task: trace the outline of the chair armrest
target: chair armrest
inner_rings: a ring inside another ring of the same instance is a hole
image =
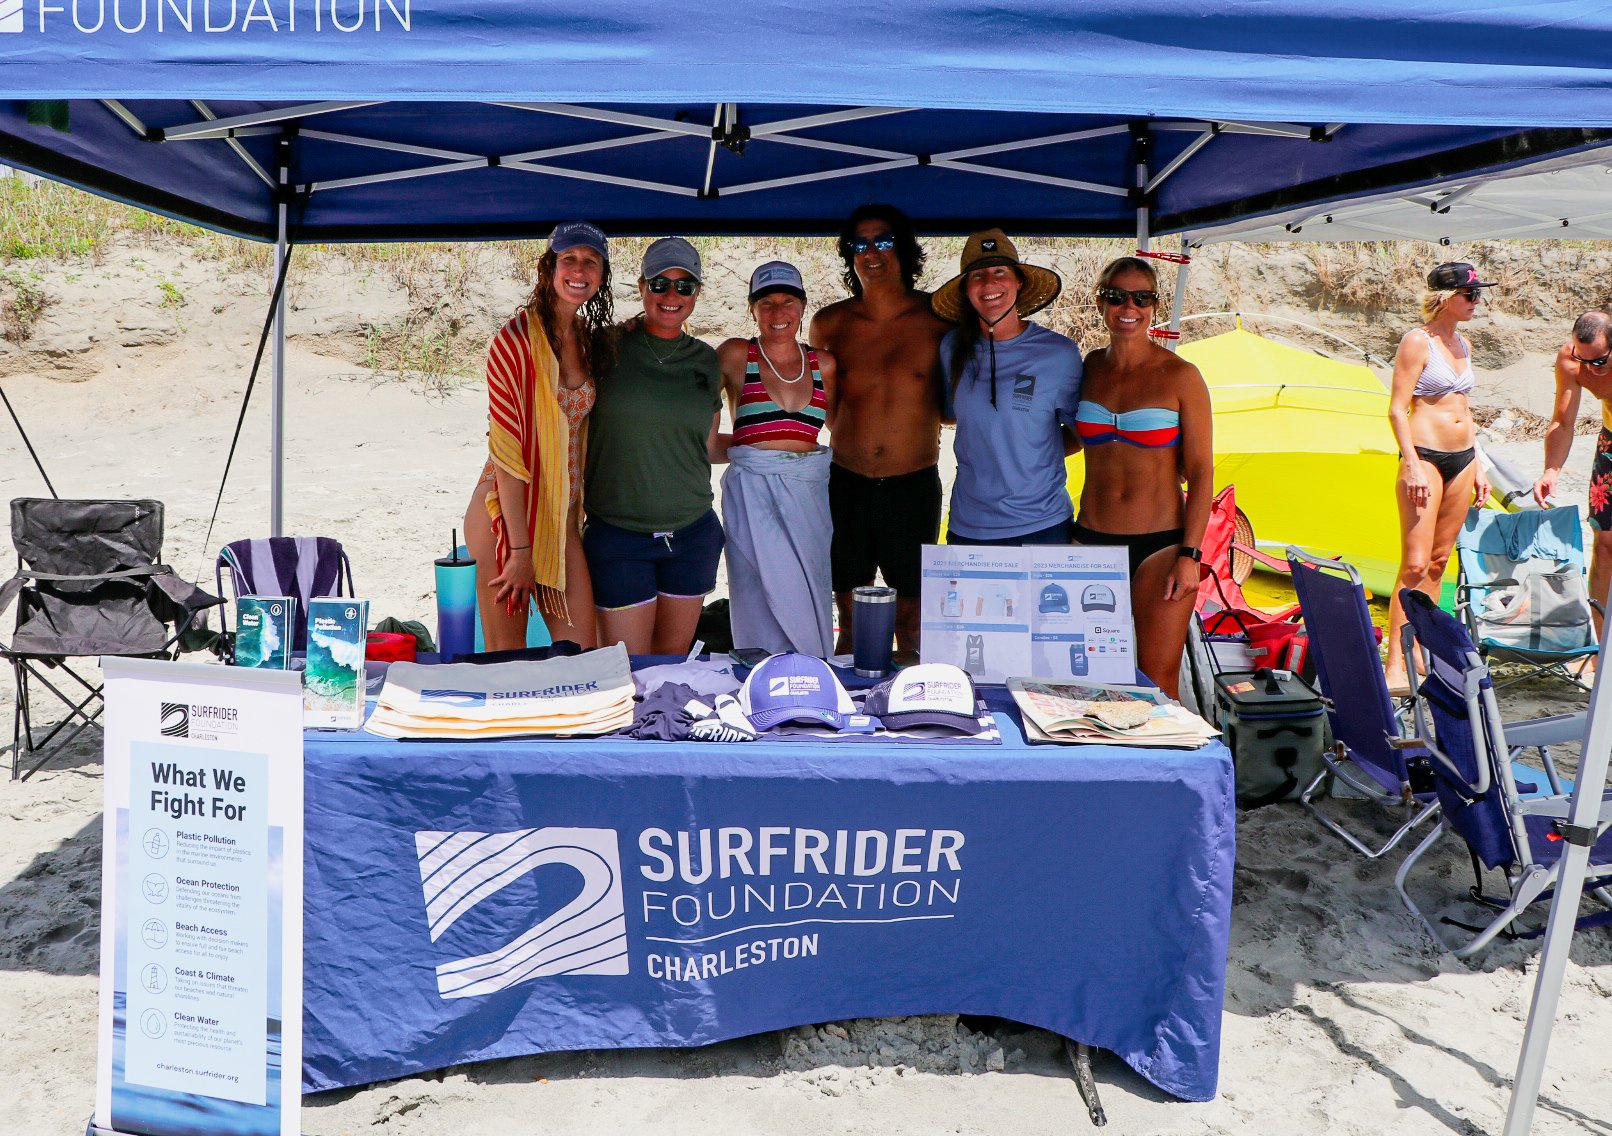
[[[1507,747],[1534,748],[1549,745],[1558,745],[1583,740],[1586,724],[1586,712],[1550,716],[1502,723]]]

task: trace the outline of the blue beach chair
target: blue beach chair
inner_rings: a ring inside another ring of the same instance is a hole
[[[1567,816],[1568,802],[1545,747],[1582,738],[1583,715],[1566,715],[1505,726],[1501,721],[1490,673],[1464,626],[1421,593],[1407,588],[1400,593],[1408,621],[1404,648],[1415,689],[1414,706],[1418,730],[1430,756],[1440,811],[1439,824],[1408,856],[1396,874],[1395,885],[1407,909],[1421,920],[1439,945],[1463,958],[1478,953],[1502,932],[1514,937],[1532,937],[1537,931],[1517,935],[1510,927],[1532,904],[1548,900],[1556,881],[1563,844],[1555,826]],[[1474,933],[1463,945],[1452,945],[1410,898],[1405,881],[1421,859],[1446,831],[1456,832],[1468,845],[1478,879],[1469,897],[1495,913],[1487,924],[1473,927],[1447,918],[1440,921]],[[1580,919],[1580,927],[1612,922],[1612,895],[1605,886],[1612,877],[1612,834],[1604,826],[1592,850],[1586,880],[1586,889],[1610,910]],[[1553,792],[1530,796],[1537,787],[1520,781],[1511,760],[1524,748],[1539,748]],[[1483,891],[1483,870],[1501,870],[1507,893],[1496,898]],[[1417,679],[1417,654],[1421,655],[1426,675]]]
[[[1531,669],[1498,685],[1502,686],[1543,673],[1555,674],[1587,691],[1578,673],[1598,649],[1585,582],[1585,556],[1579,510],[1576,506],[1511,513],[1477,508],[1470,510],[1456,541],[1459,556],[1458,609],[1485,661],[1522,663]]]
[[[1322,755],[1327,769],[1305,789],[1299,801],[1323,826],[1368,859],[1379,858],[1395,848],[1406,834],[1438,813],[1429,755],[1419,741],[1404,738],[1384,676],[1369,608],[1358,571],[1343,561],[1318,558],[1290,545],[1287,558],[1309,641],[1310,656],[1324,698],[1335,744],[1334,753]],[[1377,805],[1409,814],[1396,831],[1375,849],[1319,809],[1316,800],[1328,777],[1335,777]]]

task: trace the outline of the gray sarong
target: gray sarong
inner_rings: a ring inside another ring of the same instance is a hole
[[[832,531],[827,490],[831,453],[826,446],[804,453],[739,446],[729,450],[730,465],[722,479],[722,509],[727,548],[731,628],[735,648],[761,648],[773,653],[791,651],[825,658],[833,649],[830,549]]]

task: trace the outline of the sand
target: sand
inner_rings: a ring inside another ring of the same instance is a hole
[[[1537,944],[1500,942],[1470,966],[1438,952],[1392,891],[1397,854],[1378,864],[1361,861],[1292,805],[1241,814],[1219,1098],[1205,1105],[1174,1102],[1107,1055],[1095,1067],[1113,1133],[1476,1133],[1500,1129],[1537,964]],[[807,1027],[690,1051],[581,1052],[487,1063],[306,1099],[302,1125],[309,1135],[462,1132],[1011,1133],[1017,1136],[1085,1131],[1088,1123],[1056,1038],[1007,1026],[981,1033],[942,1017]],[[183,574],[212,576],[204,538],[256,326],[254,286],[179,258],[159,267],[185,289],[184,327],[152,298],[146,272],[115,258],[60,295],[39,338],[56,352],[0,353],[5,388],[63,496],[153,496],[167,503],[167,559]],[[358,281],[336,278],[303,285],[297,298],[304,323],[288,357],[286,530],[340,536],[374,616],[430,617],[431,560],[445,547],[482,460],[484,396],[475,383],[428,394],[419,384],[375,380],[322,333],[360,305]],[[0,1131],[78,1133],[93,1108],[100,861],[100,742],[88,739],[30,781],[0,785],[0,1049],[9,1087],[0,1094]],[[1612,1094],[1606,1090],[1607,1039],[1612,1036],[1612,935],[1583,934],[1574,946],[1535,1132],[1612,1133]],[[267,405],[256,399],[210,547],[267,529]],[[1411,882],[1433,911],[1469,917],[1467,856],[1447,841]],[[7,499],[44,490],[7,420],[0,422],[0,492]],[[1585,701],[1558,684],[1528,683],[1507,692],[1506,713],[1520,718],[1582,707]],[[1506,383],[1485,387],[1532,410],[1549,401],[1537,366],[1519,366]],[[1581,500],[1590,444],[1581,438],[1563,496]],[[1537,465],[1538,442],[1496,443],[1529,471]],[[1362,805],[1337,804],[1359,824],[1377,823]],[[0,718],[11,719],[12,689],[0,681]]]

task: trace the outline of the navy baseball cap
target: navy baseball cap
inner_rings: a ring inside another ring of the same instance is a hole
[[[1115,594],[1110,587],[1100,584],[1090,584],[1083,591],[1081,597],[1081,611],[1105,610],[1109,612],[1115,612],[1117,606]]]
[[[966,672],[953,664],[932,663],[909,666],[870,690],[863,702],[863,711],[880,719],[886,728],[896,730],[919,725],[940,726],[971,735],[982,732],[973,680]]]
[[[802,275],[796,267],[784,261],[774,260],[765,263],[756,268],[750,279],[748,299],[752,303],[766,295],[778,292],[791,294],[804,301],[806,296]]]
[[[1039,612],[1044,613],[1055,612],[1068,613],[1070,609],[1068,594],[1063,587],[1054,583],[1050,583],[1041,590],[1038,607]]]
[[[599,253],[601,257],[608,261],[607,239],[602,230],[591,224],[579,220],[557,224],[549,237],[549,248],[557,254],[578,247],[588,247]]]
[[[801,722],[826,725],[838,730],[846,726],[848,718],[855,713],[855,706],[831,668],[821,659],[792,652],[771,655],[755,666],[740,690],[739,701],[742,709],[756,730],[765,730],[787,722]]]

